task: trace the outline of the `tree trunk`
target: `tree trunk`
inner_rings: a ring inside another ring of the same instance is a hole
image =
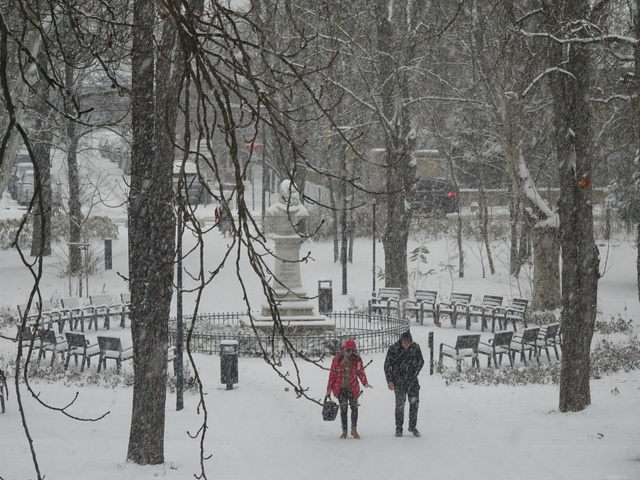
[[[380,67],[378,80],[380,84],[381,120],[385,127],[386,167],[386,192],[394,192],[386,197],[386,223],[383,236],[383,246],[385,254],[385,286],[400,288],[404,299],[408,296],[408,252],[407,245],[412,212],[408,206],[410,203],[408,197],[416,178],[416,171],[414,154],[416,138],[414,128],[411,124],[409,108],[406,100],[410,98],[409,85],[409,69],[399,66],[397,60],[408,61],[414,60],[415,41],[403,43],[406,29],[410,27],[410,6],[407,4],[407,17],[393,18],[387,2],[383,0],[377,0],[376,5],[378,57]]]
[[[158,111],[154,108],[154,94],[155,70],[153,29],[155,12],[153,0],[135,0],[134,8],[133,50],[132,63],[132,118],[133,132],[131,178],[129,201],[129,247],[131,306],[134,378],[132,416],[127,458],[139,465],[164,463],[164,443],[168,326],[173,279],[175,244],[175,226],[172,204],[172,183],[173,155],[156,155],[156,118],[162,117],[162,110]],[[158,144],[158,149],[166,147]]]
[[[51,159],[50,152],[53,133],[47,124],[46,120],[49,116],[50,109],[47,104],[49,88],[46,81],[40,80],[37,87],[38,91],[36,110],[36,119],[34,123],[34,133],[35,141],[33,145],[34,163],[37,167],[39,174],[40,198],[36,198],[33,222],[33,233],[31,247],[31,256],[51,256],[51,220],[52,198],[51,173]],[[41,65],[48,65],[41,52],[39,56]]]
[[[539,227],[531,229],[532,235],[534,266],[533,277],[533,287],[531,308],[538,311],[553,310],[557,308],[561,305],[560,266],[559,262],[560,256],[560,246],[556,228],[545,228]]]
[[[569,74],[558,72],[551,76],[555,123],[555,140],[560,181],[559,213],[562,256],[562,293],[563,307],[561,320],[563,337],[560,384],[559,407],[561,412],[580,411],[591,404],[589,379],[590,371],[590,350],[597,310],[597,295],[599,259],[593,232],[593,218],[590,187],[580,188],[581,179],[590,177],[592,172],[591,113],[589,101],[590,73],[588,49],[583,45],[574,42],[567,52],[562,44],[551,45],[551,66],[565,69]],[[559,2],[549,7],[547,19],[552,26],[556,21],[554,35],[565,30],[565,22],[574,22],[587,18],[589,7],[587,0],[572,0],[565,2]]]
[[[511,195],[509,203],[510,233],[510,253],[509,260],[510,275],[517,278],[519,275],[522,265],[519,261],[519,238],[518,229],[520,217],[520,204],[517,191]],[[517,185],[513,186],[517,189]]]
[[[69,251],[69,270],[71,275],[76,276],[82,276],[82,250],[77,244],[82,241],[82,230],[83,218],[81,208],[79,175],[77,159],[78,143],[77,126],[74,120],[68,118],[67,123],[67,161],[69,192],[68,204],[69,226],[69,240],[71,245]]]
[[[640,121],[636,121],[640,116],[640,81],[637,79],[640,79],[640,0],[636,0],[635,5],[634,26],[636,43],[634,47],[635,73],[635,78],[636,94],[632,100],[633,110],[635,112],[636,124],[636,138],[636,158],[640,158]],[[640,248],[637,248],[637,281],[638,297],[640,301]],[[637,245],[640,246],[640,223],[637,227]],[[640,162],[636,162],[639,169],[640,169]]]
[[[636,244],[637,254],[636,263],[638,292],[639,302],[640,300],[640,222],[636,227]]]

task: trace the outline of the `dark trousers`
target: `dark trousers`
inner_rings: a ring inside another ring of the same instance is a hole
[[[341,421],[343,430],[348,428],[347,418],[348,420],[348,407],[351,406],[351,426],[356,428],[358,417],[358,410],[357,399],[354,399],[350,388],[341,388],[338,398],[338,402],[340,406]]]
[[[417,427],[417,422],[419,402],[419,394],[411,392],[411,395],[405,390],[396,387],[394,391],[395,393],[395,417],[396,429],[402,429],[404,421],[404,417],[405,403],[408,398],[409,406],[409,430],[411,431]]]

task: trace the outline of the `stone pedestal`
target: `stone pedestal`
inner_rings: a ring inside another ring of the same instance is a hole
[[[266,212],[270,225],[271,232],[270,236],[274,242],[274,277],[271,285],[274,291],[277,303],[277,309],[282,323],[285,327],[326,330],[335,328],[335,322],[328,318],[315,312],[315,308],[302,285],[300,267],[300,246],[303,240],[296,231],[296,226],[309,215],[307,210],[299,201],[298,193],[292,188],[287,179],[280,185],[280,201],[269,208]],[[260,315],[254,315],[254,325],[272,327],[273,319],[269,304],[264,304]]]

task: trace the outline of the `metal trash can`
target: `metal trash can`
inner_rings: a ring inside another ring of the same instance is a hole
[[[238,384],[238,342],[235,340],[223,340],[220,344],[220,354],[221,360],[220,367],[221,383],[226,385],[226,390],[231,390],[234,384]]]
[[[331,313],[333,310],[333,301],[332,284],[332,280],[318,280],[318,309],[319,313]]]

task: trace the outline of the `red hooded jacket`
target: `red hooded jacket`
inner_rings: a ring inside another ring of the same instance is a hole
[[[349,339],[345,343],[341,350],[341,353],[334,357],[331,365],[331,369],[326,390],[329,391],[337,398],[339,394],[342,382],[342,377],[344,370],[343,364],[344,352],[347,348],[356,350],[356,344],[354,340]],[[351,369],[350,386],[353,398],[357,398],[360,394],[360,386],[359,381],[364,385],[368,384],[367,378],[365,373],[363,361],[357,353],[351,363]]]

